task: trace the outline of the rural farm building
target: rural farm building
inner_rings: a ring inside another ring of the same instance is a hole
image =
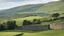
[[[50,28],[53,29],[64,29],[64,24],[50,24]]]
[[[40,25],[42,26],[38,25],[40,26],[19,26],[18,29],[21,30],[33,31],[33,30],[36,31],[47,30],[51,29],[50,28],[50,26],[48,25]]]

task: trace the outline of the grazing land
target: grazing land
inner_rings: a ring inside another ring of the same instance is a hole
[[[24,33],[23,36],[64,36],[64,30],[47,30],[49,31],[44,31],[34,32],[36,31],[32,32],[34,31],[30,31],[20,32],[0,32],[0,36],[12,36],[22,33]]]
[[[59,20],[53,18],[57,18],[58,17],[51,17],[51,15],[55,13],[59,13],[60,15],[58,18],[63,17],[64,17],[64,5],[64,1],[58,1],[56,2],[52,2],[45,4],[36,4],[28,5],[20,6],[9,9],[4,10],[0,10],[0,23],[7,22],[9,20],[15,20],[17,25],[20,26],[22,26],[23,22],[23,20],[29,20],[31,23],[33,20],[34,19],[40,19],[41,21],[42,22],[41,24],[37,24],[37,25],[41,25],[54,24],[64,24],[64,18],[63,19],[59,19]],[[64,36],[64,29],[58,30],[54,30],[40,31],[26,31],[18,30],[14,29],[16,30],[8,30],[0,31],[0,36],[12,36],[22,33],[24,33],[23,36]],[[54,19],[54,21],[47,21],[50,20],[51,19]],[[47,22],[43,22],[42,20],[45,20]],[[2,25],[1,23],[0,25]],[[34,24],[33,23],[33,25],[34,25]]]

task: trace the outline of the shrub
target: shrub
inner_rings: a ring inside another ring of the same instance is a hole
[[[25,20],[23,21],[23,25],[31,25],[32,23],[32,22]]]
[[[0,24],[0,31],[4,30],[5,29],[3,24]]]
[[[55,13],[51,15],[53,16],[51,17],[57,18],[61,15],[59,13]]]
[[[8,30],[12,30],[16,28],[17,24],[16,26],[16,21],[7,21],[6,24],[7,24],[7,28]]]
[[[39,18],[37,21],[37,24],[41,24],[41,22]]]

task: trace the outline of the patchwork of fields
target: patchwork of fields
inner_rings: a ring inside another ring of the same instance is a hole
[[[28,20],[32,22],[34,18],[35,19],[48,20],[51,18],[54,18],[50,16],[52,15],[51,14],[55,13],[59,13],[61,15],[58,17],[64,17],[64,2],[63,1],[59,1],[57,2],[52,2],[45,4],[35,4],[22,6],[17,7],[5,10],[1,11],[0,12],[0,23],[5,22],[9,20],[15,20],[17,25],[20,26],[22,25],[23,21],[24,20]],[[9,31],[8,30],[4,31],[0,31],[0,36],[14,36],[21,33],[24,33],[23,36],[64,36],[64,29],[62,30],[54,30],[40,31],[35,32],[37,31],[25,31],[19,30],[21,31],[16,30],[18,31],[13,30]],[[52,24],[62,24],[60,23],[64,24],[64,19],[60,19],[62,20],[58,20],[49,22],[42,22],[41,25]]]

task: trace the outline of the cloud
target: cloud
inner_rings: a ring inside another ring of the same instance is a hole
[[[34,4],[45,3],[53,1],[59,1],[57,0],[0,0],[0,9],[7,9],[18,6],[29,4]]]
[[[29,1],[27,2],[32,1],[59,1],[57,0],[0,0],[2,2],[22,2],[27,1],[25,2]]]

